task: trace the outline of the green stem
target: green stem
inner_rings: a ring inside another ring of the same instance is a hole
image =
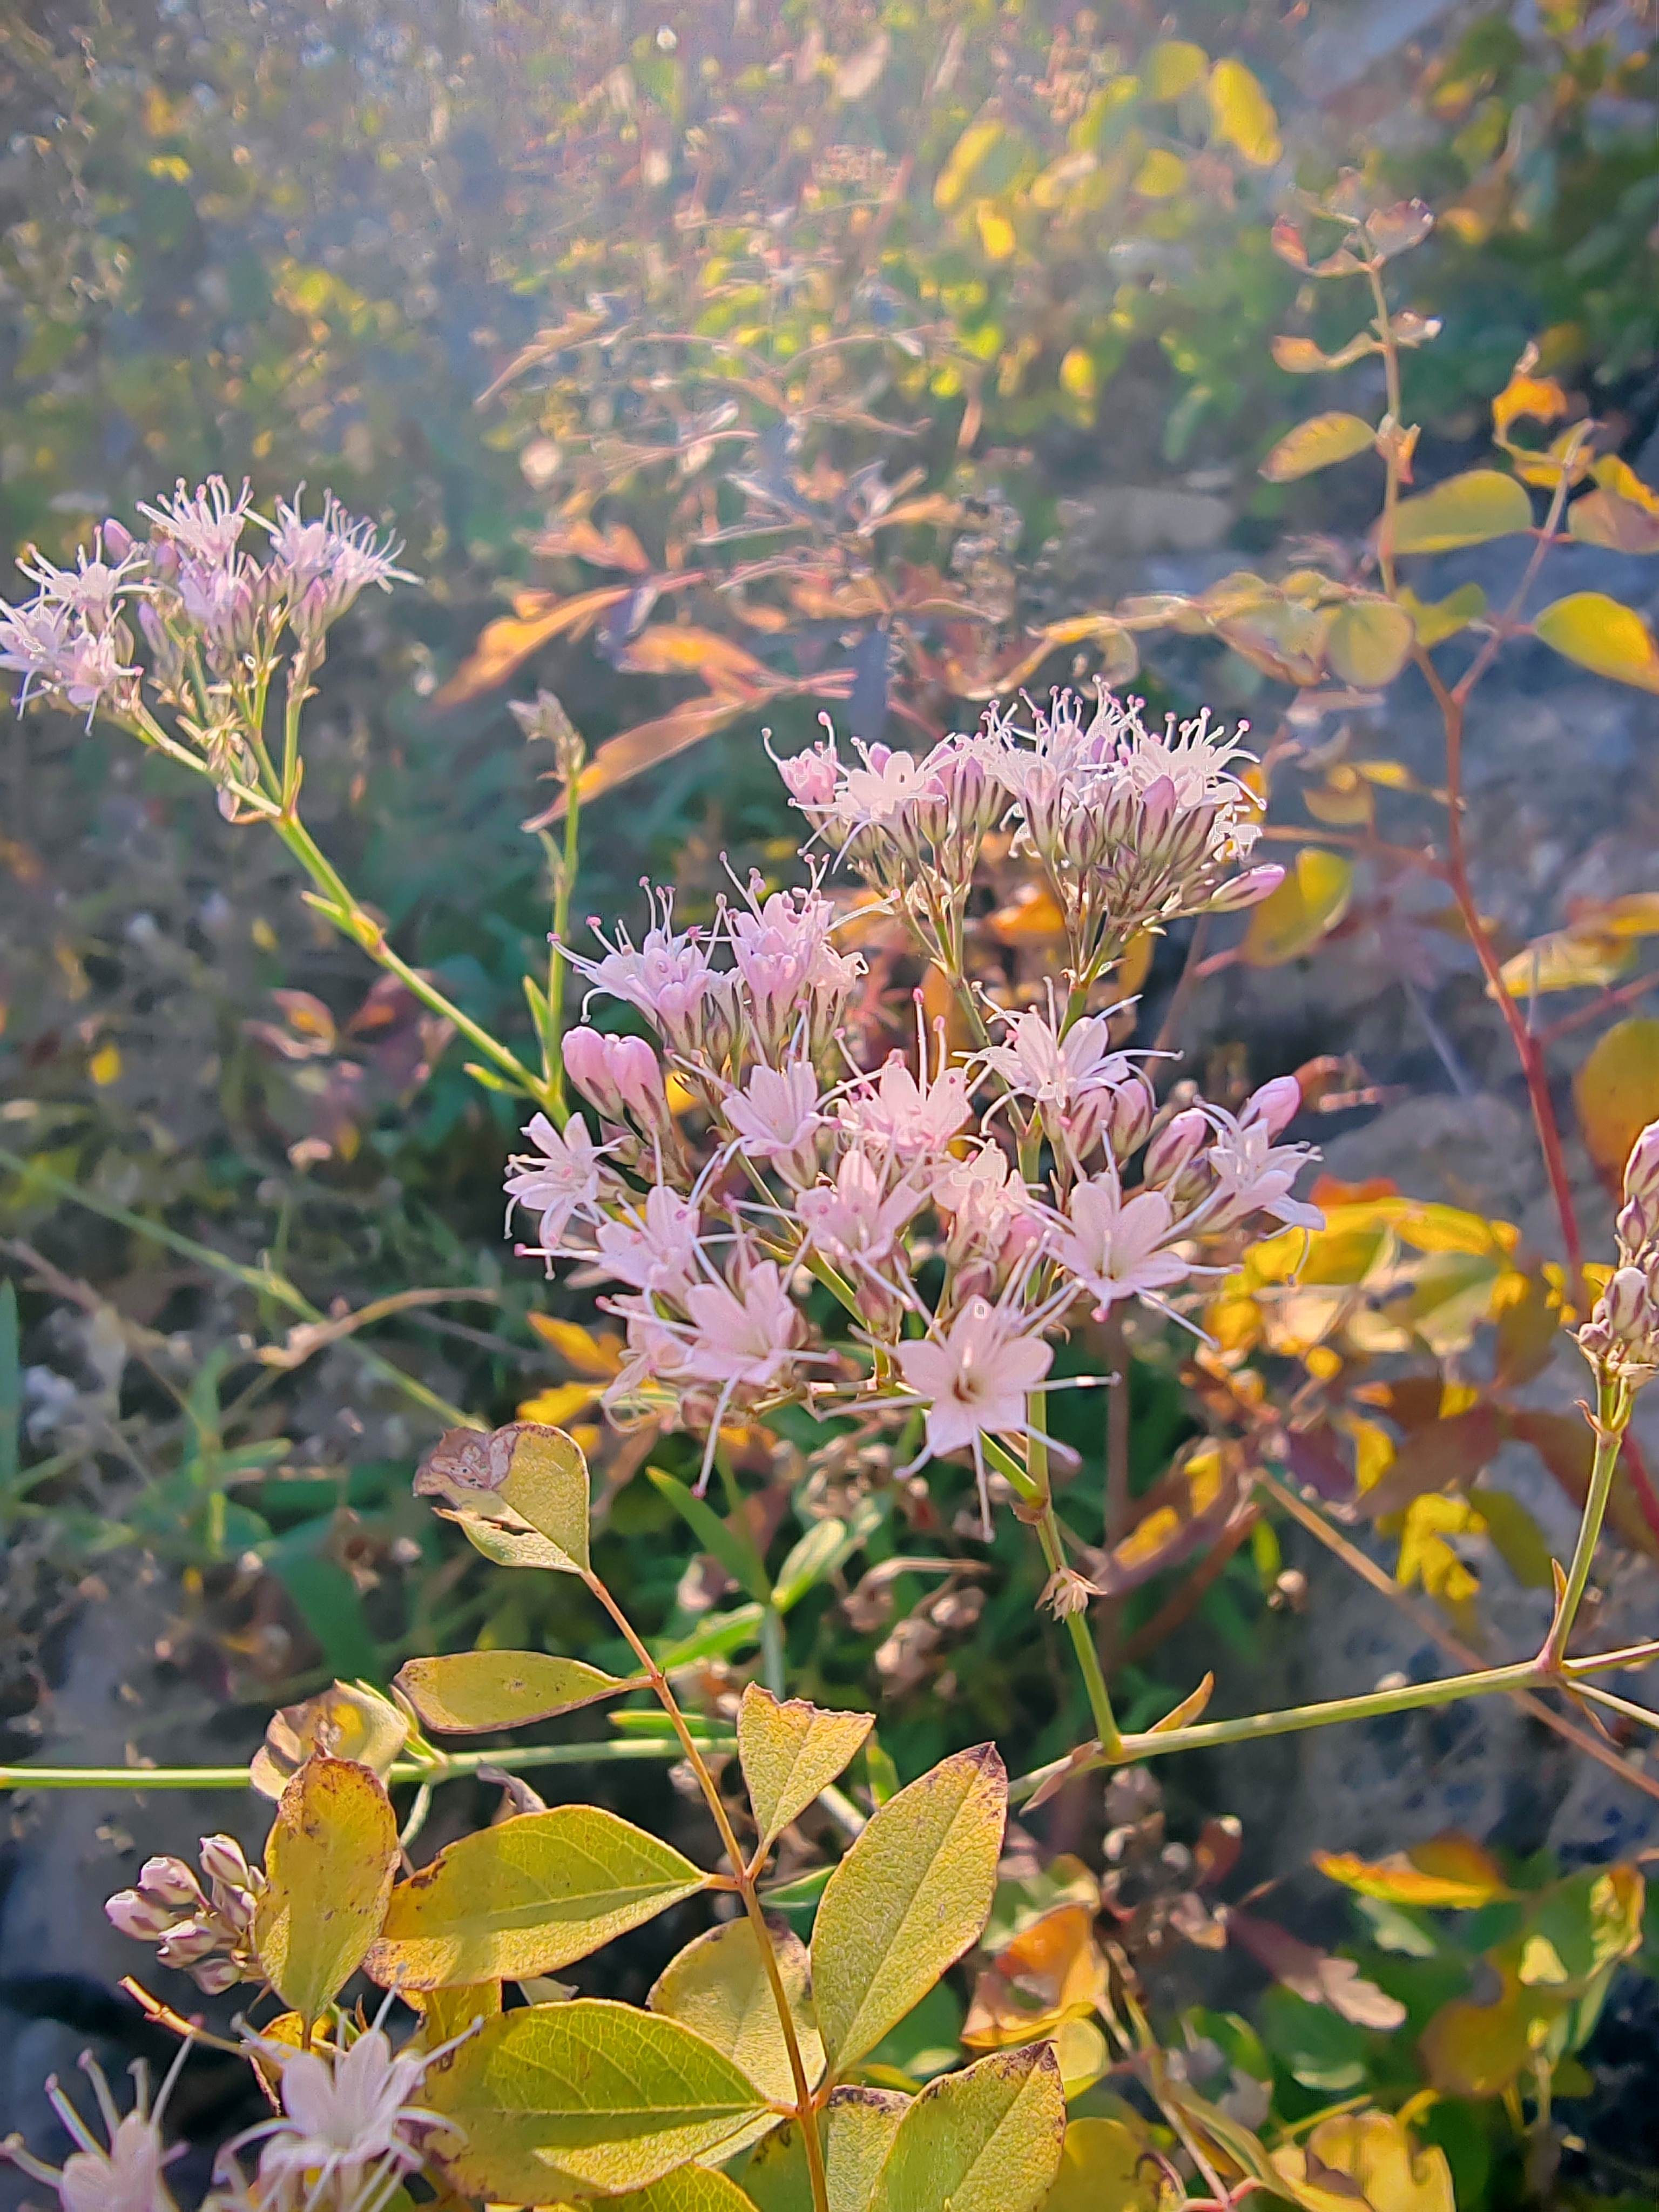
[[[125,1229],[239,1282],[307,1322],[326,1326],[328,1317],[276,1271],[241,1264],[180,1233],[131,1212],[82,1186],[72,1184],[44,1166],[0,1146],[0,1166],[26,1180],[33,1180],[61,1199],[84,1206]],[[477,1418],[456,1407],[367,1346],[349,1336],[343,1339],[368,1368],[438,1417],[446,1427],[480,1427]]]
[[[412,1784],[424,1787],[475,1776],[483,1766],[494,1766],[516,1771],[591,1763],[672,1760],[683,1755],[679,1742],[666,1740],[627,1739],[615,1741],[507,1747],[444,1755],[434,1760],[398,1759],[384,1777],[389,1785]],[[156,1790],[227,1790],[252,1787],[247,1765],[191,1768],[0,1766],[0,1791],[121,1789],[143,1794]],[[717,1741],[709,1748],[724,1748]]]
[[[1565,1656],[1571,1629],[1589,1580],[1607,1509],[1623,1437],[1630,1419],[1632,1401],[1630,1388],[1621,1377],[1602,1370],[1598,1370],[1598,1400],[1595,1425],[1595,1446],[1587,1495],[1571,1560],[1540,1659],[1547,1664],[1559,1667]]]
[[[1469,1697],[1565,1686],[1585,1673],[1621,1669],[1659,1656],[1659,1644],[1553,1664],[1542,1656],[1469,1674],[1231,1720],[1197,1723],[1181,1728],[1121,1735],[1115,1753],[1103,1752],[1085,1761],[1061,1759],[1019,1778],[1011,1788],[1011,1799],[1022,1802],[1053,1774],[1085,1771],[1172,1753],[1260,1740],[1346,1722],[1362,1721],[1400,1712],[1442,1706]]]
[[[1085,1611],[1066,1613],[1063,1622],[1083,1679],[1103,1756],[1109,1759],[1117,1757],[1124,1740],[1116,1721],[1109,1691]],[[1046,1419],[1046,1393],[1034,1391],[1027,1398],[1029,1472],[1031,1481],[1041,1487],[1043,1502],[1035,1525],[1044,1559],[1051,1576],[1066,1566],[1066,1555],[1049,1489],[1048,1443],[1040,1433]]]
[[[577,873],[580,806],[580,775],[567,784],[568,800],[562,852],[556,877],[547,985],[547,1023],[544,1038],[544,1070],[549,1092],[549,1109],[561,1127],[568,1116],[561,1047],[563,1030],[563,1008],[568,966],[563,947],[568,934],[570,909]]]

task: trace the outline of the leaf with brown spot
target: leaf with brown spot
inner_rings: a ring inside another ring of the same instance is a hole
[[[260,1966],[286,2004],[309,2022],[317,2019],[363,1961],[381,1929],[398,1856],[398,1826],[383,1784],[367,1766],[317,1753],[308,1759],[284,1788],[265,1850],[266,1886],[256,1911],[252,1936]]]

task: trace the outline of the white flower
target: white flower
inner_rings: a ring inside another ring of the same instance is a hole
[[[154,505],[140,502],[138,511],[152,523],[161,536],[177,545],[182,554],[210,566],[226,566],[239,544],[250,516],[251,487],[246,478],[234,499],[223,476],[215,475],[190,495],[184,478],[178,479],[173,498],[161,498]]]
[[[1118,1299],[1158,1292],[1183,1279],[1189,1272],[1188,1262],[1164,1247],[1174,1224],[1170,1203],[1162,1191],[1144,1191],[1125,1201],[1115,1170],[1109,1170],[1075,1186],[1060,1230],[1051,1248],[1056,1259],[1097,1302],[1097,1315],[1103,1316]]]
[[[834,1185],[819,1184],[800,1191],[796,1201],[798,1215],[806,1228],[809,1243],[838,1263],[878,1263],[890,1253],[896,1238],[921,1206],[921,1194],[907,1180],[888,1191],[881,1171],[865,1152],[855,1147],[845,1152],[837,1167]]]
[[[410,2131],[444,2124],[439,2116],[412,2101],[426,2072],[440,2052],[394,2052],[383,2030],[366,2029],[342,2052],[303,2051],[264,2039],[254,2039],[255,2049],[280,2069],[283,2115],[246,2130],[222,2153],[220,2170],[233,2171],[235,2152],[258,2140],[263,2143],[258,2166],[261,2204],[315,2206],[333,2184],[336,2203],[364,2212],[385,2204],[403,2178],[421,2162],[422,2153]]]
[[[757,1064],[742,1091],[732,1091],[722,1103],[720,1112],[746,1154],[753,1159],[775,1162],[785,1176],[797,1182],[808,1180],[815,1171],[815,1135],[823,1122],[817,1079],[809,1060],[789,1060],[781,1070]]]
[[[1213,1212],[1206,1210],[1204,1225],[1211,1230],[1234,1224],[1256,1212],[1266,1212],[1285,1225],[1316,1230],[1324,1226],[1322,1210],[1289,1196],[1297,1176],[1310,1155],[1305,1146],[1275,1146],[1266,1120],[1228,1124],[1208,1150],[1207,1159],[1216,1178],[1216,1202]]]
[[[911,755],[878,744],[860,747],[865,765],[846,770],[828,813],[842,826],[854,830],[890,823],[932,791],[933,786],[927,768]]]
[[[591,1211],[596,1206],[599,1192],[603,1148],[596,1147],[581,1116],[573,1114],[562,1135],[544,1114],[538,1113],[522,1132],[540,1149],[538,1154],[511,1156],[504,1187],[508,1199],[508,1223],[514,1203],[540,1215],[541,1248],[550,1252],[557,1248],[573,1215],[580,1210]]]
[[[185,2145],[165,2150],[160,2127],[169,2094],[191,2048],[188,2039],[180,2048],[152,2110],[149,2101],[147,2074],[141,2060],[133,2068],[137,2094],[133,2110],[124,2117],[118,2113],[106,2078],[88,2052],[79,2061],[93,2086],[106,2137],[106,2145],[100,2145],[53,2076],[46,2084],[46,2096],[63,2126],[77,2146],[58,2171],[32,2156],[15,2135],[0,2143],[0,2153],[33,2179],[55,2187],[63,2212],[176,2212],[176,2205],[163,2179],[164,2167],[183,2154]]]
[[[970,1116],[970,1085],[963,1069],[941,1067],[931,1083],[916,1076],[896,1051],[889,1057],[872,1083],[868,1078],[842,1103],[839,1117],[851,1140],[908,1160],[942,1153]]]

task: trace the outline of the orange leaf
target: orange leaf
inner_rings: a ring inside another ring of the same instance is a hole
[[[624,732],[601,746],[580,778],[580,794],[584,805],[617,787],[649,768],[678,754],[736,720],[756,702],[744,696],[710,694],[675,708],[670,714]],[[562,794],[552,807],[523,825],[528,831],[542,828],[562,817],[566,803]]]
[[[583,635],[606,610],[629,597],[629,586],[615,585],[561,600],[545,592],[525,592],[514,598],[514,612],[487,625],[472,652],[436,695],[434,703],[441,708],[464,703],[503,684],[532,653],[556,635]]]
[[[1470,1838],[1455,1832],[1449,1832],[1372,1863],[1354,1854],[1315,1852],[1312,1863],[1323,1875],[1358,1894],[1401,1905],[1446,1909],[1474,1909],[1513,1894],[1497,1861]]]
[[[650,574],[653,564],[633,531],[622,522],[612,522],[600,527],[586,518],[554,526],[534,541],[532,550],[544,558],[575,557],[599,568],[623,570],[637,576]]]
[[[655,675],[699,674],[714,692],[745,692],[755,684],[769,690],[775,679],[763,663],[740,646],[718,634],[700,628],[659,624],[643,629],[617,657],[617,665],[626,672]]]

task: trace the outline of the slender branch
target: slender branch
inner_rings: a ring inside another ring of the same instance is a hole
[[[526,1771],[555,1766],[672,1759],[681,1755],[679,1745],[659,1740],[626,1739],[612,1741],[567,1743],[445,1754],[429,1760],[398,1759],[384,1778],[390,1787],[410,1783],[423,1787],[473,1777],[485,1765]],[[0,1790],[124,1790],[143,1795],[155,1791],[245,1790],[252,1787],[247,1765],[194,1767],[82,1767],[20,1765],[0,1767]]]
[[[1079,1665],[1103,1756],[1115,1757],[1124,1741],[1115,1715],[1107,1684],[1085,1612],[1066,1612],[1064,1625]],[[1048,1447],[1043,1437],[1033,1432],[1028,1438],[1030,1477],[1041,1485],[1044,1502],[1034,1523],[1045,1560],[1051,1576],[1066,1565],[1063,1544],[1048,1486]],[[1045,1393],[1036,1392],[1028,1396],[1028,1420],[1033,1431],[1042,1429],[1046,1412]]]
[[[1559,1664],[1565,1656],[1571,1629],[1589,1580],[1608,1502],[1623,1435],[1631,1416],[1632,1394],[1628,1384],[1620,1376],[1602,1370],[1599,1374],[1597,1409],[1594,1423],[1595,1445],[1587,1494],[1572,1557],[1541,1657],[1552,1664]]]

